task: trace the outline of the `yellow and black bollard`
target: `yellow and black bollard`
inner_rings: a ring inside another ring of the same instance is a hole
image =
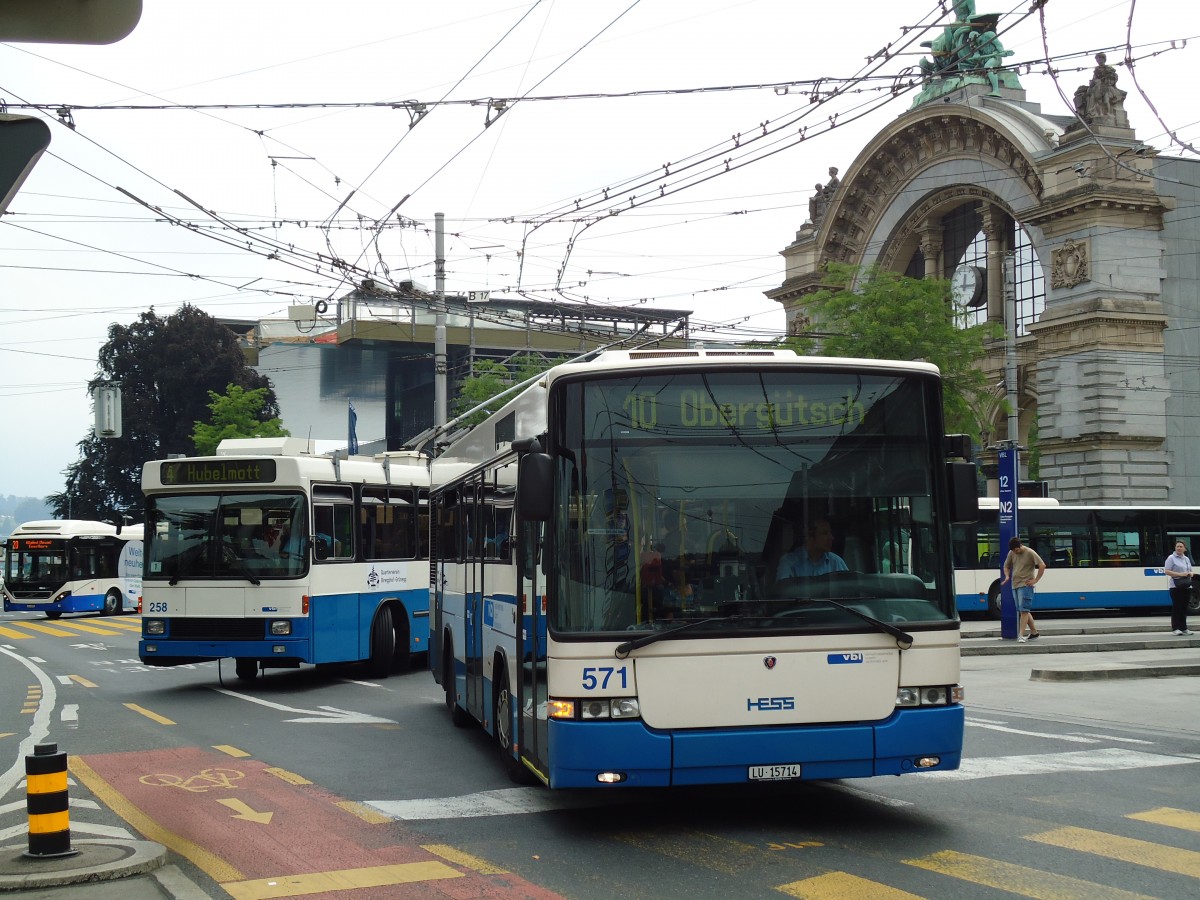
[[[35,744],[34,754],[26,756],[27,809],[29,822],[28,848],[24,856],[41,859],[71,856],[79,852],[71,847],[67,767],[67,754],[58,750],[57,743]]]

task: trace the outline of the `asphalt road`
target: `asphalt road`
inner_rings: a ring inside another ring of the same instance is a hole
[[[453,728],[433,678],[421,670],[372,682],[358,670],[273,672],[248,687],[234,680],[229,662],[166,670],[144,668],[136,658],[137,617],[41,620],[10,613],[0,621],[0,740],[11,768],[0,777],[0,833],[19,843],[25,822],[21,742],[40,730],[72,756],[72,832],[80,837],[123,834],[160,842],[200,894],[215,897],[568,897],[573,898],[848,897],[1191,897],[1200,893],[1200,791],[1193,767],[1200,759],[1200,726],[1194,711],[1196,681],[1187,676],[1060,681],[1034,678],[1038,671],[1200,665],[1200,648],[1168,641],[1161,619],[1119,619],[1118,637],[1141,649],[1080,652],[1052,649],[1099,635],[1053,633],[1090,624],[1076,619],[1042,620],[1043,641],[1019,646],[987,633],[992,623],[966,623],[964,644],[1003,651],[964,654],[962,680],[967,692],[967,747],[960,771],[837,782],[633,792],[556,792],[510,784],[483,733]]]

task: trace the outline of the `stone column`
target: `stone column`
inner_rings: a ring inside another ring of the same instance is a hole
[[[944,231],[940,221],[928,219],[919,231],[919,244],[924,260],[924,278],[938,278],[943,277],[942,254],[944,238]]]
[[[986,282],[987,296],[987,321],[1003,325],[1005,320],[1003,286],[1005,254],[1011,249],[1008,245],[1008,217],[1001,208],[991,204],[985,204],[982,210],[982,219],[981,230],[985,236],[987,244],[987,278]]]

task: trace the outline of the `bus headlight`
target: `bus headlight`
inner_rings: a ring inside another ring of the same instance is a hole
[[[71,590],[67,590],[61,592],[55,597],[53,602],[62,602],[66,600],[71,596]]]
[[[165,620],[157,619],[147,619],[143,621],[144,633],[148,635],[165,635]]]
[[[963,689],[960,685],[946,686],[903,687],[898,689],[896,707],[940,706],[962,703],[964,695]]]
[[[269,633],[273,636],[286,636],[291,634],[291,624],[290,620],[271,620],[269,627]]]
[[[611,714],[613,719],[627,719],[640,717],[640,707],[637,698],[618,698],[611,701]]]
[[[578,718],[585,720],[610,719],[632,719],[640,717],[640,708],[637,698],[595,698],[593,699],[552,699],[549,703],[549,714],[551,718],[566,719],[574,719],[578,710]]]

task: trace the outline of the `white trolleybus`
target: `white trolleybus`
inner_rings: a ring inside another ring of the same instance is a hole
[[[443,453],[474,467],[432,491],[434,596],[429,659],[455,724],[482,723],[514,777],[535,776],[550,787],[655,786],[856,777],[958,768],[964,724],[950,536],[951,521],[975,518],[975,467],[947,461],[951,442],[942,435],[942,388],[937,370],[928,364],[799,357],[789,351],[648,350],[604,353],[592,362],[559,365]]]
[[[307,439],[232,439],[222,442],[215,457],[150,461],[143,468],[147,537],[142,636],[138,655],[147,666],[171,666],[233,657],[238,678],[252,680],[264,669],[365,661],[375,678],[408,666],[411,654],[427,650],[429,601],[428,520],[429,460],[412,452],[371,457],[314,454]]]
[[[1037,610],[1117,609],[1122,610],[1169,608],[1168,580],[1162,566],[1179,539],[1184,542],[1192,559],[1200,549],[1200,508],[1153,506],[1114,506],[1062,505],[1053,498],[1019,498],[1018,503],[1018,527],[1024,545],[1032,547],[1047,563],[1047,571],[1037,587],[1035,606]],[[954,547],[959,613],[977,613],[996,618],[1000,616],[1000,570],[1008,550],[1000,546],[997,497],[982,497],[978,523],[954,526]],[[1189,605],[1191,612],[1200,612],[1200,595],[1194,589]]]
[[[96,611],[109,615],[138,610],[141,598],[143,554],[143,529],[141,525],[117,526],[105,522],[78,520],[48,520],[23,523],[5,540],[5,561],[3,577],[4,611],[42,611],[48,619],[57,619],[64,613]]]

